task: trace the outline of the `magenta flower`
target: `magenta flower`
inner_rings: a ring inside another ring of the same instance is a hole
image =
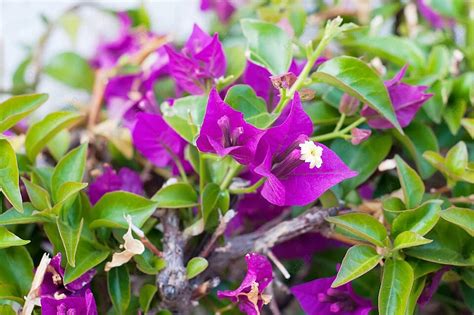
[[[434,28],[439,29],[440,29],[451,26],[455,23],[451,20],[442,16],[442,15],[437,12],[426,3],[426,0],[417,0],[417,2],[418,8],[421,14]]]
[[[301,259],[310,264],[314,254],[325,250],[346,245],[342,243],[331,239],[329,239],[318,233],[310,232],[298,236],[275,246],[272,249],[273,253],[280,259]]]
[[[130,55],[140,50],[140,48],[144,42],[149,39],[150,34],[143,31],[132,29],[132,21],[126,12],[120,12],[118,16],[120,24],[119,35],[115,40],[99,44],[95,55],[91,61],[91,64],[96,68],[104,68],[106,69],[114,67],[122,56],[128,54]]]
[[[70,314],[97,315],[97,310],[95,300],[89,288],[90,283],[96,272],[94,269],[89,270],[77,279],[65,286],[63,282],[64,276],[64,270],[61,266],[61,252],[53,257],[47,269],[42,283],[40,287],[41,305],[42,315]]]
[[[153,86],[157,79],[168,74],[168,57],[164,48],[160,48],[149,57],[144,63],[140,72],[115,76],[109,79],[104,94],[104,98],[107,105],[109,118],[122,120],[125,126],[132,129],[136,121],[136,113],[141,112],[158,113],[158,108],[153,91]]]
[[[433,274],[432,274],[424,288],[417,302],[420,306],[423,306],[427,304],[432,298],[434,294],[438,289],[441,282],[443,276],[445,272],[449,271],[451,267],[449,266],[445,266],[439,270]]]
[[[243,117],[243,114],[235,110],[223,101],[220,97],[217,91],[213,89],[210,94],[203,122],[197,142],[197,146],[200,151],[205,152],[215,153],[221,156],[231,155],[238,162],[245,165],[250,163],[254,157],[258,142],[263,134],[263,131],[246,122]]]
[[[180,88],[191,94],[204,94],[217,78],[221,77],[225,74],[226,68],[226,59],[221,41],[219,41],[217,32],[212,37],[203,31],[195,24],[191,35],[183,48],[180,52],[176,52],[171,46],[164,46],[169,56],[169,67],[170,73],[174,78]]]
[[[118,190],[134,193],[139,195],[143,195],[143,184],[138,173],[130,169],[125,167],[120,169],[118,173],[110,167],[106,166],[104,170],[103,174],[96,178],[94,182],[89,186],[88,192],[91,203],[94,204],[104,195],[109,192],[116,191],[120,191]]]
[[[227,23],[236,9],[235,7],[230,0],[201,0],[200,9],[203,11],[211,10],[215,11],[219,19],[222,23]]]
[[[356,294],[349,283],[337,288],[331,288],[332,283],[336,277],[321,278],[295,286],[290,289],[298,300],[302,308],[307,315],[368,315],[370,311],[374,308],[370,300],[361,297]]]
[[[239,309],[248,315],[258,315],[263,306],[269,302],[271,297],[268,296],[262,293],[272,280],[272,268],[271,264],[266,257],[256,253],[250,253],[245,256],[248,268],[247,273],[240,286],[236,289],[232,291],[228,290],[224,291],[218,291],[216,295],[220,298],[228,298],[234,303],[238,303]]]
[[[397,119],[401,127],[407,127],[413,119],[420,108],[433,95],[424,93],[428,87],[426,86],[414,86],[401,82],[407,69],[405,65],[393,79],[384,82],[388,91]],[[370,127],[377,129],[386,129],[395,128],[392,124],[373,109],[365,105],[361,112],[362,116],[366,117]]]
[[[285,110],[277,121],[277,125],[267,130],[258,145],[255,161],[252,165],[253,172],[267,178],[261,190],[262,196],[273,204],[281,206],[298,205],[305,205],[315,200],[328,189],[346,179],[358,174],[349,169],[335,153],[325,146],[308,140],[312,133],[313,127],[311,120],[304,111],[298,94],[296,93],[292,102]]]
[[[187,172],[191,167],[184,159],[184,150],[187,142],[179,136],[166,122],[160,115],[156,114],[142,113],[137,113],[137,122],[132,132],[132,137],[134,145],[138,151],[152,163],[157,166],[160,167],[172,166],[175,172],[176,171],[174,159],[179,159]]]

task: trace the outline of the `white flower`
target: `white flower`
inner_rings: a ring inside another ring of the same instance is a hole
[[[136,234],[143,238],[144,233],[136,226],[132,223],[132,219],[130,215],[128,215],[125,217],[129,225],[128,231],[124,234],[123,238],[125,242],[120,247],[125,249],[122,252],[114,253],[112,257],[112,261],[106,263],[104,270],[108,272],[111,268],[120,266],[126,263],[135,255],[139,255],[144,252],[145,248],[142,242],[138,239],[134,239],[132,233],[132,229]]]
[[[321,146],[317,146],[313,141],[308,140],[298,146],[301,148],[301,155],[300,159],[310,164],[309,166],[311,170],[315,167],[320,168],[323,162],[322,157],[322,153],[323,149]]]
[[[36,305],[40,306],[39,297],[39,289],[42,283],[51,259],[46,252],[42,257],[42,258],[38,267],[36,270],[32,283],[30,290],[28,294],[25,298],[25,303],[22,310],[21,315],[30,315]]]

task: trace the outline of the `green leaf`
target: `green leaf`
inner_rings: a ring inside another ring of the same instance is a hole
[[[34,161],[35,157],[52,138],[62,130],[69,127],[80,119],[82,115],[72,112],[55,112],[48,115],[42,120],[31,125],[26,135],[25,144],[26,153],[30,161]]]
[[[27,244],[31,242],[28,240],[24,240],[20,238],[11,232],[6,228],[4,227],[0,227],[0,249],[16,246],[22,246]]]
[[[186,267],[186,269],[187,279],[191,279],[195,277],[204,271],[208,266],[208,262],[205,258],[199,257],[193,257],[188,263]]]
[[[118,314],[124,314],[127,309],[130,302],[131,296],[131,290],[130,279],[128,269],[126,265],[124,265],[111,269],[107,274],[107,284],[109,295],[113,304],[114,308]]]
[[[415,314],[415,310],[417,306],[417,302],[419,298],[425,287],[426,281],[427,276],[424,276],[420,278],[415,278],[410,294],[409,299],[406,310],[405,315],[410,315]]]
[[[438,151],[438,144],[436,136],[430,127],[422,123],[413,122],[404,129],[405,135],[401,135],[397,130],[392,130],[394,135],[405,147],[415,162],[418,170],[422,178],[427,179],[436,171],[422,156],[424,152],[429,150]]]
[[[274,24],[251,19],[242,19],[241,22],[242,31],[248,42],[248,49],[250,53],[250,60],[259,65],[268,69],[273,75],[277,75],[285,73],[288,71],[292,58],[292,42],[287,33]]]
[[[73,43],[76,41],[79,28],[81,20],[79,15],[75,12],[69,12],[67,13],[62,15],[59,20],[60,24],[69,37]]]
[[[405,231],[411,231],[423,236],[429,232],[436,224],[438,222],[440,210],[441,210],[440,206],[442,202],[438,200],[431,200],[426,202],[420,206],[414,209],[404,211],[395,218],[392,225],[392,235],[396,237],[399,234]]]
[[[12,293],[16,296],[21,298],[27,295],[30,289],[33,278],[33,273],[34,267],[33,262],[26,248],[21,246],[19,247],[13,247],[2,249],[0,251],[0,284],[6,284],[10,285],[14,291]]]
[[[401,159],[401,157],[397,155],[395,158],[397,166],[397,171],[401,186],[403,191],[404,199],[406,207],[410,209],[418,206],[422,200],[425,191],[425,187],[423,182],[414,169],[413,169]]]
[[[83,218],[78,225],[69,224],[63,221],[58,217],[56,223],[64,248],[68,263],[71,267],[75,267],[75,258],[83,226]]]
[[[411,247],[423,245],[431,242],[431,240],[427,239],[420,235],[414,232],[410,231],[404,231],[397,236],[394,241],[394,250],[398,250]]]
[[[187,208],[196,206],[198,203],[198,197],[196,192],[190,184],[181,182],[172,184],[162,188],[152,197],[152,201],[156,201],[157,207],[162,208]]]
[[[0,314],[7,315],[16,315],[17,313],[13,310],[12,306],[5,304],[1,305],[0,306]]]
[[[1,151],[0,160],[0,190],[17,211],[23,212],[22,198],[21,197],[19,183],[19,172],[16,155],[14,150],[8,140],[4,139],[0,139],[0,153]]]
[[[463,266],[474,266],[474,244],[472,236],[456,225],[444,220],[439,220],[439,221],[433,230],[425,236],[426,238],[431,239],[431,243],[411,248],[404,251],[405,254],[421,259],[435,263],[448,265]]]
[[[128,224],[125,218],[126,215],[130,215],[134,224],[140,228],[160,204],[155,201],[153,201],[132,193],[121,191],[115,191],[106,194],[96,203],[91,211],[93,215],[94,221],[90,224],[90,228],[106,227],[117,228],[128,228]]]
[[[55,168],[51,180],[51,189],[53,197],[53,200],[56,204],[60,199],[64,199],[60,194],[61,187],[69,182],[73,182],[80,183],[82,180],[84,175],[87,153],[87,143],[85,143],[72,150],[66,155],[61,159]],[[64,194],[64,187],[63,192]]]
[[[162,258],[160,258],[155,255],[149,250],[145,248],[144,254],[132,256],[134,260],[137,264],[137,268],[143,273],[151,275],[155,275],[165,267],[166,267],[166,261]]]
[[[33,207],[31,203],[24,203],[24,212],[21,213],[12,208],[1,214],[0,215],[0,225],[28,224],[35,223],[44,222],[48,222],[52,220],[49,217],[39,213],[32,214],[38,210]]]
[[[267,107],[264,100],[256,95],[254,90],[250,86],[246,85],[234,85],[227,93],[224,101],[239,112],[243,113],[245,120],[249,121],[255,120],[255,117],[267,112]],[[256,126],[259,127],[264,127],[262,126]]]
[[[8,99],[0,104],[0,133],[9,129],[21,120],[26,117],[44,103],[45,103],[48,98],[48,94],[30,94],[28,95],[24,95],[14,96]]]
[[[202,123],[206,108],[207,98],[206,96],[187,96],[187,97],[176,99],[172,106],[167,102],[164,102],[161,106],[161,110],[163,114],[163,119],[181,136],[190,143],[193,144],[198,132],[199,127]]]
[[[380,261],[384,257],[378,254],[373,247],[365,245],[355,245],[348,250],[342,262],[341,266],[339,270],[336,278],[330,287],[334,288],[342,285],[347,283],[359,277],[373,269]]]
[[[462,176],[465,171],[467,167],[468,161],[468,153],[466,144],[462,140],[449,150],[447,154],[445,159],[448,172],[456,176]]]
[[[48,142],[47,147],[49,151],[52,155],[56,161],[59,161],[67,152],[70,146],[71,138],[70,134],[67,130],[63,130],[60,132]]]
[[[427,69],[427,73],[433,75],[438,79],[442,79],[448,75],[450,67],[451,61],[450,62],[451,57],[448,49],[446,46],[435,46],[431,51],[428,60]]]
[[[50,209],[51,207],[50,197],[48,191],[43,188],[40,186],[31,182],[24,178],[22,178],[22,182],[23,182],[25,186],[30,200],[33,205],[37,210],[41,211],[46,209]]]
[[[227,59],[226,77],[231,76],[233,77],[233,81],[237,80],[243,73],[245,69],[246,63],[245,52],[245,48],[241,45],[233,43],[227,46],[225,42],[224,45],[225,55]]]
[[[404,66],[409,61],[411,67],[418,68],[424,68],[426,64],[426,59],[422,50],[412,40],[395,36],[386,36],[382,37],[370,36],[354,40],[342,42],[344,46],[356,48],[362,52],[370,54],[387,60],[399,66]]]
[[[202,216],[204,220],[204,223],[206,223],[213,210],[215,209],[220,195],[220,186],[214,183],[210,183],[208,184],[207,184],[202,193]]]
[[[59,199],[56,201],[56,205],[61,205],[67,201],[71,198],[73,198],[75,195],[88,186],[88,184],[86,183],[70,182],[64,182],[66,183],[62,184],[57,193]]]
[[[139,301],[140,307],[145,315],[148,311],[152,301],[157,291],[157,285],[146,284],[145,285],[141,287],[139,295]]]
[[[53,57],[45,68],[45,73],[57,80],[71,87],[88,91],[91,91],[94,83],[94,72],[86,59],[73,52],[63,52]]]
[[[403,134],[403,132],[396,117],[388,92],[383,81],[374,70],[361,60],[353,57],[345,56],[341,56],[329,60],[320,65],[317,71],[311,76],[318,82],[323,82],[337,87],[347,93],[359,99],[362,103],[366,104],[378,112],[395,126],[399,132]]]
[[[327,221],[331,222],[355,235],[364,239],[377,246],[384,247],[387,237],[387,233],[385,227],[378,221],[372,216],[364,213],[350,213],[347,214],[331,217],[326,218]]]
[[[452,207],[440,212],[440,216],[445,220],[452,223],[457,225],[463,229],[472,236],[474,237],[474,210],[466,208]]]
[[[443,118],[446,123],[447,124],[452,135],[456,135],[461,127],[461,120],[465,114],[467,105],[465,100],[461,99],[456,99],[449,103],[445,109],[443,114]]]
[[[379,309],[380,315],[405,315],[414,281],[414,275],[411,266],[406,262],[402,260],[386,259],[384,267],[381,286],[378,299]]]
[[[366,141],[359,145],[355,146],[349,142],[341,139],[337,139],[332,143],[331,147],[345,163],[349,168],[359,173],[356,177],[344,181],[340,184],[345,194],[346,194],[353,190],[368,179],[376,170],[381,161],[386,157],[389,152],[392,145],[392,137],[386,134],[384,135],[373,135]]]
[[[64,278],[64,283],[67,284],[77,279],[83,274],[89,270],[95,267],[106,259],[110,253],[109,250],[81,236],[77,249],[76,254],[75,268],[68,264],[66,266]]]

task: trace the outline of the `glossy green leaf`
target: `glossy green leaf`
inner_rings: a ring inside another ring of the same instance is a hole
[[[274,24],[266,22],[250,19],[242,19],[241,22],[242,31],[248,42],[248,49],[250,53],[250,58],[253,62],[266,68],[274,75],[282,74],[287,72],[292,59],[292,42],[287,33]]]
[[[157,291],[157,285],[146,284],[140,288],[139,299],[139,301],[140,307],[145,315],[148,311],[152,301]]]
[[[25,247],[20,246],[16,247],[12,247],[3,249],[0,249],[0,283],[11,285],[13,290],[14,295],[21,298],[27,295],[30,289],[33,278],[34,265],[29,253],[28,252]]]
[[[227,59],[227,63],[226,76],[233,76],[233,81],[237,80],[241,76],[245,69],[246,63],[245,52],[245,48],[241,45],[233,43],[227,46],[224,42],[224,46],[225,54]]]
[[[31,125],[26,135],[25,144],[26,153],[29,159],[33,162],[37,155],[52,138],[62,130],[69,127],[80,119],[82,115],[72,112],[55,112],[48,115],[42,120]]]
[[[45,73],[55,79],[71,87],[88,91],[91,91],[94,83],[94,72],[86,59],[73,52],[63,52],[51,58],[45,69]]]
[[[411,266],[406,262],[402,260],[388,259],[385,262],[380,290],[378,300],[378,307],[380,315],[405,315],[405,312],[408,305],[410,295],[414,281],[414,275]]]
[[[119,314],[124,314],[127,309],[130,302],[131,296],[131,287],[129,274],[128,269],[126,265],[121,265],[123,266],[116,267],[107,272],[107,284],[109,295],[115,310]]]
[[[246,85],[235,85],[231,87],[227,93],[224,101],[236,110],[240,112],[244,115],[244,118],[248,121],[263,113],[267,113],[267,107],[264,100],[256,95],[254,90],[250,86]]]
[[[405,211],[398,215],[394,220],[392,226],[392,235],[396,237],[399,234],[405,231],[411,231],[423,236],[429,232],[436,224],[438,221],[441,208],[440,207],[441,201],[437,200],[431,200],[426,202],[417,208]]]
[[[91,211],[93,215],[94,221],[90,224],[90,228],[106,227],[117,228],[128,228],[128,224],[125,218],[126,215],[130,215],[134,224],[140,228],[145,222],[154,212],[158,206],[157,202],[153,201],[132,193],[121,191],[115,191],[106,194],[96,203]]]
[[[198,196],[195,190],[190,184],[181,182],[169,185],[159,190],[152,198],[153,201],[156,201],[157,207],[164,208],[187,208],[196,206],[198,203]]]
[[[55,203],[59,201],[59,199],[64,199],[60,194],[61,187],[69,182],[73,182],[80,183],[82,180],[84,175],[86,162],[88,144],[86,142],[78,147],[72,150],[59,161],[53,172],[51,180],[51,189],[53,197],[53,200]],[[64,188],[62,192],[64,195]],[[72,189],[66,189],[69,191]]]
[[[137,268],[143,273],[151,275],[155,275],[159,273],[166,265],[166,261],[162,258],[155,256],[150,250],[146,249],[141,255],[137,255],[133,256],[133,260],[137,263]]]
[[[81,220],[79,224],[69,224],[57,218],[56,224],[62,241],[68,263],[70,266],[75,267],[76,254],[83,226],[83,220]]]
[[[373,269],[380,261],[384,257],[377,253],[373,247],[365,245],[355,245],[348,250],[342,262],[341,266],[339,270],[336,278],[330,287],[337,287],[347,283],[359,277]]]
[[[426,91],[433,94],[431,98],[426,101],[422,108],[432,121],[438,124],[441,123],[442,117],[448,101],[453,85],[451,80],[446,80],[442,81],[437,81]]]
[[[376,170],[381,161],[386,157],[390,150],[392,145],[392,137],[386,134],[387,135],[373,135],[366,141],[359,145],[355,146],[349,142],[341,139],[337,139],[332,143],[331,147],[345,163],[349,168],[359,173],[356,177],[346,180],[340,184],[346,194],[353,190],[368,179]]]
[[[422,200],[425,191],[425,187],[423,182],[414,169],[411,168],[398,154],[395,158],[397,166],[397,171],[399,180],[403,191],[404,199],[406,207],[410,209],[418,206]]]
[[[0,153],[1,151],[0,160],[0,192],[2,192],[15,209],[21,212],[23,211],[22,199],[21,197],[19,183],[19,172],[16,155],[14,150],[8,140],[4,139],[0,139]]]
[[[45,94],[30,94],[28,95],[24,95],[14,96],[8,99],[0,104],[0,133],[9,129],[21,120],[26,117],[40,106],[47,101],[49,95]]]
[[[462,176],[462,175],[467,167],[468,159],[468,153],[466,144],[462,140],[449,150],[445,158],[447,170],[452,174],[456,176]]]
[[[417,302],[425,287],[426,283],[426,276],[424,276],[420,278],[415,278],[409,297],[408,302],[406,309],[405,315],[410,315],[415,314],[415,311],[417,306]]]
[[[198,134],[198,128],[202,123],[206,107],[207,100],[207,96],[187,96],[187,97],[176,99],[171,106],[168,102],[164,102],[161,106],[161,110],[163,114],[163,119],[181,136],[190,143],[193,144],[195,139]]]
[[[16,246],[22,246],[27,244],[31,242],[28,240],[24,240],[20,238],[11,232],[6,228],[0,226],[0,249]]]
[[[361,60],[353,57],[345,56],[341,56],[329,60],[322,64],[312,76],[318,82],[323,82],[337,87],[347,93],[359,99],[362,103],[366,104],[378,112],[388,120],[402,133],[403,133],[397,119],[387,90],[383,81],[374,70]]]
[[[389,224],[393,224],[393,220],[403,211],[406,210],[406,207],[402,200],[397,197],[390,197],[388,198],[383,200],[382,205],[385,221],[386,219]]]
[[[456,225],[444,220],[439,220],[439,221],[433,230],[425,236],[426,238],[431,239],[431,243],[411,248],[403,251],[408,255],[434,263],[459,266],[474,266],[474,242],[472,236],[470,235],[464,230]]]
[[[12,208],[6,211],[0,215],[0,225],[4,225],[27,224],[43,222],[48,222],[52,220],[49,217],[41,213],[38,213],[36,208],[30,203],[24,203],[24,211],[21,213]]]
[[[56,204],[61,204],[73,197],[82,190],[86,188],[88,185],[87,183],[69,182],[64,182],[66,183],[62,184],[57,193],[58,197]]]
[[[414,232],[410,231],[404,231],[397,236],[394,241],[394,250],[398,250],[411,247],[422,245],[426,244],[431,242],[431,240],[427,239],[420,235]]]
[[[83,274],[89,270],[95,267],[106,259],[109,255],[109,250],[83,237],[81,237],[76,253],[75,268],[70,265],[66,265],[64,279],[65,285],[77,279]]]
[[[70,146],[71,141],[71,137],[70,133],[66,130],[62,130],[54,137],[48,142],[47,147],[49,151],[52,155],[56,161],[59,161],[67,152]]]
[[[205,258],[199,257],[193,257],[188,263],[186,267],[186,271],[187,279],[191,279],[195,277],[204,271],[208,266],[208,262]]]
[[[364,213],[350,213],[332,217],[325,218],[327,221],[331,222],[357,236],[377,246],[384,247],[387,237],[387,233],[385,227],[378,221],[372,216]]]
[[[466,101],[462,99],[456,99],[453,101],[448,103],[448,105],[445,109],[443,114],[443,118],[446,123],[447,124],[452,135],[456,135],[461,127],[461,119],[464,117],[467,107]]]
[[[361,51],[387,60],[401,67],[405,65],[409,61],[411,67],[420,68],[424,68],[426,64],[426,59],[423,52],[414,41],[396,36],[386,36],[382,37],[374,36],[368,36],[352,41],[346,41],[342,43],[346,46],[355,48]]]
[[[440,216],[445,220],[457,225],[463,229],[472,236],[474,237],[474,210],[466,208],[452,207],[440,212]]]
[[[51,208],[50,196],[49,195],[48,191],[43,188],[40,186],[31,182],[24,178],[22,178],[22,182],[23,182],[25,186],[30,200],[33,206],[39,211]]]
[[[449,74],[451,63],[451,57],[448,48],[445,46],[435,46],[431,51],[428,58],[427,69],[427,73],[434,76],[438,79],[441,79],[445,77]]]
[[[413,122],[404,129],[405,135],[401,135],[397,130],[392,130],[394,135],[405,147],[415,162],[418,171],[423,179],[429,178],[436,171],[422,156],[425,151],[438,151],[438,145],[436,136],[430,127],[422,123]]]
[[[208,183],[210,184],[207,184],[202,193],[202,207],[201,205],[202,215],[205,223],[206,223],[213,210],[215,209],[220,195],[220,189],[219,185],[212,183]]]

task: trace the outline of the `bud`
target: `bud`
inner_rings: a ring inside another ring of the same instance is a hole
[[[367,129],[352,128],[351,133],[352,137],[351,142],[353,145],[357,145],[368,139],[371,134],[371,130]]]
[[[346,116],[350,116],[354,115],[357,111],[359,107],[359,100],[356,98],[346,93],[341,97],[341,99],[339,105],[339,111],[341,114],[345,114]]]
[[[305,88],[304,88],[300,90],[299,94],[302,101],[308,101],[312,100],[315,96],[315,91],[311,89]]]
[[[294,73],[290,72],[284,74],[276,76],[271,76],[270,78],[273,85],[276,89],[288,89],[294,84],[297,79],[297,77]]]

